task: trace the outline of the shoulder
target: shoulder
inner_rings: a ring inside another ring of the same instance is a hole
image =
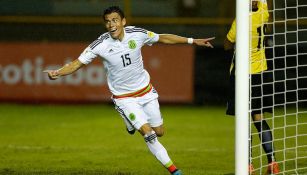
[[[111,37],[110,36],[109,32],[105,32],[107,33],[104,33],[98,37],[98,40],[102,40],[102,41],[107,39]]]
[[[232,26],[235,27],[236,25],[236,20],[235,18],[232,22]]]
[[[93,49],[99,45],[103,43],[110,38],[110,34],[107,32],[101,35],[89,45],[89,48]]]
[[[128,26],[126,27],[125,28],[125,32],[128,33],[142,33],[147,34],[148,31],[145,29],[134,26]]]
[[[258,11],[252,14],[254,16],[255,14],[255,18],[251,19],[253,20],[253,22],[257,23],[261,23],[268,22],[269,14],[268,8],[267,4],[265,0],[261,0],[263,1],[259,1],[258,7]]]
[[[236,19],[234,19],[231,24],[230,30],[236,30]]]
[[[259,11],[268,11],[268,5],[266,0],[260,0],[258,5]]]

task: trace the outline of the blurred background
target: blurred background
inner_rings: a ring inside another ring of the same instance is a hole
[[[0,40],[1,44],[0,51],[0,73],[1,77],[0,96],[0,101],[23,101],[32,102],[55,101],[95,102],[108,101],[110,96],[106,84],[104,72],[98,62],[90,65],[85,69],[74,75],[55,82],[50,81],[40,71],[49,68],[58,68],[65,63],[78,57],[85,47],[106,31],[104,27],[101,15],[105,8],[112,5],[119,5],[124,11],[129,25],[135,25],[159,33],[171,33],[183,36],[198,38],[217,37],[213,42],[215,49],[186,46],[172,46],[158,45],[151,47],[145,47],[143,51],[145,66],[152,76],[152,82],[159,92],[161,102],[196,104],[200,105],[209,104],[219,104],[224,105],[226,101],[229,65],[230,60],[225,59],[223,53],[223,42],[233,20],[235,16],[235,0],[221,0],[217,1],[199,0],[157,0],[153,1],[143,0],[29,0],[0,0]],[[289,19],[299,13],[302,17],[307,14],[304,5],[298,12],[289,10],[276,11],[276,16],[284,17],[286,13]],[[296,5],[296,1],[283,2],[275,1],[275,8],[283,8],[287,6]],[[284,47],[275,47],[275,52],[281,51],[280,55],[285,56]],[[275,40],[285,43],[285,37],[276,36]],[[289,45],[287,49],[297,51],[296,45]],[[291,22],[288,27],[296,29],[296,23]],[[284,26],[288,23],[275,25],[285,31]],[[296,38],[298,34],[289,34],[288,38]],[[304,31],[300,33],[300,38],[307,36]],[[299,24],[306,27],[306,19]],[[281,67],[285,67],[284,62],[279,60]]]

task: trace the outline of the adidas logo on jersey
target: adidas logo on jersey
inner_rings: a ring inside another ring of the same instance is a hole
[[[111,49],[108,51],[110,53],[114,51],[115,50]]]

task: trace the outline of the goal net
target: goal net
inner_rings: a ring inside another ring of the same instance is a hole
[[[250,75],[250,96],[249,100],[250,124],[250,152],[249,161],[253,166],[254,170],[254,174],[264,174],[269,167],[267,153],[264,148],[264,144],[272,145],[273,153],[272,159],[279,165],[279,174],[307,174],[307,0],[267,0],[269,17],[267,22],[265,12],[261,15],[264,24],[263,27],[258,27],[256,33],[250,32],[250,62],[260,62],[258,66],[266,67],[262,60],[253,60],[252,56],[256,49],[264,49],[266,57],[268,70],[255,73],[261,77],[257,85]],[[255,127],[256,120],[253,119],[254,113],[251,111],[261,111],[264,115],[264,119],[268,125],[271,132],[272,143],[264,133],[269,134],[268,129],[263,123],[258,121],[258,128]],[[259,96],[252,94],[256,89],[260,89],[261,95]],[[250,18],[250,30],[256,22]],[[256,70],[255,65],[250,64],[250,70]],[[257,41],[257,47],[252,47],[256,39]],[[271,113],[266,113],[267,110],[273,109]],[[254,0],[250,0],[250,5],[252,6]],[[260,103],[260,107],[252,103]]]

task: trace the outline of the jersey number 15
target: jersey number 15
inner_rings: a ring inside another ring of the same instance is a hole
[[[124,54],[126,55],[121,55],[123,66],[125,67],[131,64],[131,60],[129,56],[129,54]]]

